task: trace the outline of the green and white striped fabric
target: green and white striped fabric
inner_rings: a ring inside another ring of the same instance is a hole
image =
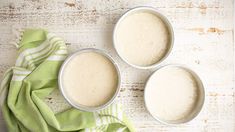
[[[134,129],[126,117],[119,105],[112,105],[106,109],[100,111],[96,113],[85,112],[72,108],[59,113],[54,113],[51,109],[43,100],[54,90],[58,88],[57,79],[58,72],[60,67],[67,55],[67,49],[63,40],[53,34],[41,29],[26,29],[23,33],[19,43],[16,44],[18,48],[19,54],[14,67],[7,70],[3,78],[0,88],[0,102],[4,118],[9,132],[29,132],[27,131],[39,132],[74,131],[84,131],[88,132],[92,131],[99,132],[97,131],[105,132],[103,131],[111,132],[116,131],[125,132],[134,131]]]

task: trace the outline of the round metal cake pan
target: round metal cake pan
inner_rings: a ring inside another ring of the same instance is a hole
[[[93,48],[87,48],[85,49],[79,50],[72,54],[68,57],[67,58],[62,65],[60,69],[59,74],[58,80],[59,88],[62,94],[68,103],[74,107],[78,109],[83,111],[92,112],[100,110],[105,108],[114,102],[115,99],[120,91],[121,80],[121,76],[119,68],[117,64],[111,56],[106,53],[102,50],[97,49]],[[64,70],[66,67],[67,63],[71,61],[71,59],[72,59],[79,54],[83,53],[85,52],[94,52],[102,55],[110,60],[115,67],[118,75],[118,82],[116,90],[114,94],[110,100],[104,104],[100,106],[94,107],[90,107],[86,106],[76,103],[70,99],[68,95],[66,93],[64,89],[63,83],[62,79]]]

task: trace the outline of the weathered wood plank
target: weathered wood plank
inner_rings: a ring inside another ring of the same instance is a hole
[[[136,127],[138,131],[181,131],[224,131],[231,132],[235,131],[235,119],[234,114],[235,110],[234,71],[234,12],[234,7],[233,0],[209,0],[205,1],[189,0],[179,0],[181,1],[169,0],[162,1],[148,0],[141,1],[133,0],[126,1],[100,0],[95,1],[77,0],[46,1],[38,0],[26,0],[8,1],[0,0],[0,80],[5,70],[13,65],[17,54],[14,46],[9,44],[13,36],[11,30],[17,27],[23,28],[32,27],[43,27],[59,35],[64,38],[71,52],[86,47],[91,47],[102,48],[112,55],[117,61],[120,66],[122,72],[123,82],[121,91],[116,102],[123,104],[124,109]],[[144,85],[148,76],[155,70],[138,70],[130,67],[118,58],[112,46],[112,31],[115,23],[123,12],[137,6],[151,6],[156,8],[165,14],[172,23],[175,33],[175,44],[172,53],[161,65],[175,63],[184,64],[195,70],[201,77],[205,85],[206,91],[206,101],[204,109],[196,119],[189,123],[177,126],[167,126],[154,121],[147,112],[144,106],[143,97]],[[58,90],[45,100],[52,105],[54,110],[59,111],[68,107],[60,95]],[[1,114],[0,117],[0,127],[1,131],[6,131]]]

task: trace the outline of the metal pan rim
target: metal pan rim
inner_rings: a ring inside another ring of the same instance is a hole
[[[200,76],[188,67],[184,65],[176,64],[166,64],[168,65],[164,65],[160,67],[151,74],[147,80],[145,85],[144,94],[144,103],[147,110],[150,115],[157,121],[163,124],[172,126],[176,126],[178,125],[187,123],[191,121],[197,117],[201,112],[204,107],[205,99],[205,88],[203,83],[200,77]],[[178,67],[183,69],[190,73],[196,80],[196,82],[200,84],[199,90],[200,89],[202,94],[200,95],[201,101],[199,105],[200,106],[195,107],[196,110],[194,115],[190,118],[182,122],[172,123],[165,121],[153,115],[150,111],[148,106],[147,105],[146,100],[147,96],[146,98],[147,85],[151,77],[155,74],[160,70],[165,68],[168,67]]]
[[[80,110],[89,112],[93,112],[104,109],[105,108],[112,104],[116,98],[120,91],[121,79],[121,75],[119,67],[112,57],[109,55],[104,51],[99,49],[93,48],[86,48],[77,51],[68,56],[63,63],[59,71],[58,81],[59,87],[59,88],[63,96],[67,102],[75,108],[79,109]],[[72,101],[69,98],[66,94],[63,87],[62,76],[63,76],[63,72],[67,64],[72,58],[81,53],[85,53],[83,52],[95,52],[102,55],[112,62],[117,72],[118,80],[118,82],[116,90],[114,94],[110,100],[104,104],[100,106],[94,107],[89,107],[77,104]]]
[[[133,67],[139,69],[152,69],[158,67],[161,63],[162,62],[169,56],[173,48],[174,44],[174,33],[173,28],[170,22],[165,15],[158,10],[152,7],[148,6],[139,6],[134,8],[133,8],[127,11],[120,17],[115,25],[113,32],[113,37],[112,35],[113,40],[113,44],[114,48],[118,55],[124,62]],[[168,29],[170,35],[170,39],[169,48],[165,55],[158,61],[155,63],[151,65],[147,66],[141,66],[133,64],[126,60],[120,53],[116,45],[116,33],[119,25],[124,18],[130,14],[134,12],[141,11],[141,10],[145,11],[149,11],[152,12],[159,17],[160,17],[165,24]]]

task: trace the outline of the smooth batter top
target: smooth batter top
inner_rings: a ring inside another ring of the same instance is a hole
[[[164,56],[168,50],[169,46],[169,34],[165,24],[164,23],[159,17],[149,12],[136,12],[127,16],[121,21],[120,22],[118,27],[117,28],[115,36],[116,42],[116,47],[121,57],[122,56],[128,62],[138,66],[149,66],[154,64],[161,60]]]
[[[178,120],[183,119],[189,115],[195,107],[196,104],[198,99],[198,89],[197,84],[194,77],[188,72],[185,70],[181,68],[175,67],[166,67],[164,68],[159,70],[155,73],[151,77],[147,85],[146,90],[145,96],[146,100],[146,104],[151,114],[155,115],[154,116],[166,121],[174,121]]]
[[[109,59],[102,55],[98,53],[94,52],[85,52],[79,54],[71,59],[67,64],[64,70],[63,77],[63,83],[65,94],[74,102],[78,104],[90,107],[93,107],[102,105],[106,103],[112,98],[116,91],[118,83],[118,75],[115,67],[111,61]]]

